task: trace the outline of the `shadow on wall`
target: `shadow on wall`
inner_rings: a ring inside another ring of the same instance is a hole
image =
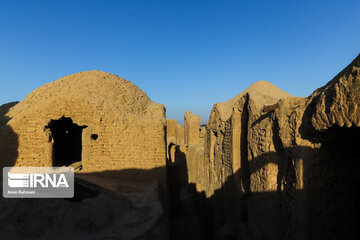
[[[213,195],[207,198],[204,192],[197,192],[195,184],[188,182],[188,172],[186,156],[178,146],[175,150],[175,163],[167,162],[167,179],[169,196],[164,195],[159,197],[165,206],[169,203],[170,207],[169,215],[170,239],[325,239],[357,239],[360,213],[359,200],[359,187],[360,152],[358,137],[360,133],[360,128],[346,128],[334,127],[321,133],[312,132],[307,137],[322,143],[321,149],[297,146],[282,149],[280,144],[276,146],[276,152],[267,153],[252,159],[246,164],[242,163],[243,168],[228,178],[221,188],[216,190]],[[104,207],[99,199],[98,191],[88,187],[81,183],[76,190],[74,202],[63,199],[0,199],[0,236],[9,236],[9,239],[21,239],[28,236],[34,236],[41,240],[41,233],[51,235],[55,230],[59,238],[65,234],[74,232],[74,237],[106,231],[107,227],[119,228],[113,215],[105,225],[99,225],[98,217],[90,217],[79,210],[82,202],[89,207],[85,210],[95,216],[103,215],[108,206]],[[133,169],[77,174],[78,178],[111,188],[127,196],[133,196],[138,190],[132,183],[139,187],[157,178],[166,172],[163,167],[149,170]],[[12,104],[5,107],[1,105],[0,158],[3,165],[13,166],[18,155],[18,136],[6,123],[9,119],[4,116]],[[278,168],[276,191],[251,191],[251,176],[268,164],[275,164]],[[302,167],[302,187],[297,186],[296,167]],[[4,163],[1,157],[8,153],[10,161]],[[300,164],[293,156],[301,156],[302,161]],[[114,179],[118,180],[121,185],[116,185]],[[70,222],[62,222],[61,219],[68,219]],[[159,188],[158,193],[166,193]],[[275,134],[274,144],[278,141]],[[150,233],[147,239],[153,239]],[[137,217],[142,218],[140,213]]]
[[[313,149],[302,148],[295,151],[310,151],[315,158],[303,162],[304,174],[304,189],[295,189],[293,175],[288,173],[282,176],[278,176],[280,186],[277,191],[265,192],[252,192],[238,191],[238,183],[233,179],[241,179],[239,171],[227,179],[222,188],[218,189],[211,197],[206,198],[204,192],[197,192],[195,184],[188,183],[186,157],[179,149],[176,153],[177,163],[168,166],[168,173],[170,212],[170,239],[329,239],[353,239],[358,230],[359,218],[359,191],[358,187],[359,179],[357,172],[359,168],[359,149],[354,148],[355,141],[350,145],[353,136],[360,134],[359,130],[350,129],[345,131],[341,128],[337,135],[327,141],[315,154]],[[55,228],[59,237],[74,230],[74,236],[78,236],[105,231],[106,227],[97,225],[96,218],[92,218],[75,209],[83,208],[82,202],[89,207],[85,210],[96,216],[104,214],[105,209],[102,202],[91,203],[99,199],[100,194],[95,190],[83,186],[76,190],[74,202],[63,199],[2,199],[0,205],[1,216],[0,221],[0,236],[16,236],[8,239],[20,239],[25,236],[39,236],[40,231],[49,235]],[[139,187],[165,172],[163,167],[149,170],[133,169],[77,174],[83,180],[107,187],[107,183],[116,190],[129,196],[139,191],[132,183],[137,183]],[[278,158],[278,153],[272,152],[254,159],[250,165],[259,166],[263,163],[264,159],[274,159]],[[116,220],[112,216],[106,225],[116,227]],[[66,223],[59,221],[63,219],[76,219],[76,223],[72,221]],[[21,205],[19,215],[13,212]],[[37,219],[33,222],[36,209]],[[294,151],[294,149],[285,149],[285,151]],[[115,179],[122,185],[116,185]],[[75,230],[73,224],[78,226]],[[164,195],[159,198],[164,200]],[[69,208],[74,210],[69,213]]]
[[[8,117],[4,115],[9,111],[9,109],[14,106],[19,102],[11,102],[0,106],[0,160],[1,168],[8,166],[13,166],[15,163],[18,156],[18,136],[10,126],[6,125],[6,123],[11,119]]]
[[[360,179],[358,175],[360,150],[357,139],[360,134],[360,128],[349,128],[333,127],[323,132],[313,132],[308,137],[322,143],[319,149],[295,145],[289,148],[283,148],[274,130],[274,141],[276,152],[267,153],[252,159],[246,164],[241,163],[241,169],[226,179],[221,188],[216,190],[211,197],[206,198],[204,192],[197,192],[196,184],[190,183],[183,184],[182,179],[183,172],[187,172],[187,160],[185,154],[177,151],[175,161],[177,170],[169,173],[169,178],[180,179],[170,181],[170,186],[173,190],[171,202],[176,203],[172,213],[176,211],[172,219],[172,239],[338,239],[357,239],[360,224],[359,187]],[[266,169],[267,165],[274,165],[278,170],[273,180],[275,191],[263,191],[252,184],[251,180],[260,172]],[[199,236],[189,236],[189,231],[197,228]],[[191,209],[196,210],[189,215]]]

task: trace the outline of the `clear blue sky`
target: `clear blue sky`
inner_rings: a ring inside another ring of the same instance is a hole
[[[322,1],[266,1],[186,0],[160,1],[156,0],[82,1],[37,1],[0,0],[0,104],[24,99],[26,95],[41,85],[73,73],[96,69],[116,74],[134,83],[147,93],[153,101],[162,103],[167,107],[167,117],[182,120],[185,111],[191,110],[207,122],[213,104],[227,100],[238,94],[255,81],[264,80],[271,82],[291,94],[298,96],[307,96],[315,89],[325,84],[356,57],[360,52],[360,28],[359,24],[360,0]]]

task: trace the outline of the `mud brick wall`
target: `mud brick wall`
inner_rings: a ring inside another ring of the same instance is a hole
[[[63,117],[70,118],[76,125],[85,126],[82,133],[82,154],[81,159],[84,172],[118,171],[128,169],[135,169],[148,170],[156,168],[163,168],[163,176],[159,177],[164,179],[166,160],[166,129],[165,110],[163,105],[152,102],[140,89],[131,83],[114,75],[97,71],[90,71],[71,75],[40,87],[33,92],[23,101],[3,112],[0,129],[0,163],[4,166],[53,166],[53,150],[54,140],[51,135],[51,131],[47,127],[51,120],[57,120]],[[92,138],[93,133],[97,135],[96,140]]]

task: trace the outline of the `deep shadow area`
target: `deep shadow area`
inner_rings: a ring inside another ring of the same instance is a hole
[[[221,188],[217,189],[211,197],[207,198],[204,192],[196,192],[196,183],[186,183],[187,198],[181,198],[184,194],[180,175],[187,170],[186,154],[180,153],[180,162],[175,158],[174,172],[169,172],[172,201],[173,205],[172,212],[177,211],[172,220],[172,239],[307,239],[358,239],[358,230],[360,226],[359,188],[360,180],[358,173],[360,166],[360,150],[358,138],[360,134],[360,128],[332,127],[324,132],[314,132],[310,134],[322,145],[317,148],[298,146],[293,141],[293,146],[285,148],[279,136],[278,127],[275,121],[274,130],[274,141],[276,152],[269,152],[254,158],[248,163],[242,160],[242,168],[227,179]],[[276,191],[256,192],[250,190],[251,178],[244,178],[244,172],[249,171],[250,176],[266,167],[267,164],[274,164],[278,167]],[[201,237],[188,235],[187,229],[191,229],[195,223],[189,219],[200,218],[202,221],[196,226],[201,233]],[[188,206],[192,204],[196,207],[192,217],[186,214]],[[295,179],[301,175],[300,183]],[[242,157],[248,157],[245,150]],[[179,221],[182,217],[189,221]],[[241,185],[245,187],[241,189],[236,185]],[[229,202],[229,195],[233,199]],[[221,214],[214,214],[214,210]]]
[[[209,226],[203,224],[208,224],[207,217],[200,214],[207,214],[209,207],[204,205],[207,201],[198,202],[198,194],[203,194],[197,192],[195,187],[188,183],[188,171],[186,155],[180,148],[180,146],[176,145],[173,162],[169,162],[167,169],[169,191],[170,211],[169,219],[170,235],[170,239],[174,240],[189,239],[208,239],[207,235]]]
[[[168,176],[171,210],[167,221],[170,227],[170,239],[237,239],[254,239],[254,231],[257,238],[264,230],[287,233],[287,238],[284,234],[278,238],[263,235],[263,239],[357,239],[357,231],[354,227],[359,226],[358,187],[359,179],[357,175],[351,175],[357,171],[353,166],[358,166],[356,155],[350,155],[358,152],[357,148],[354,152],[349,152],[347,156],[354,156],[345,161],[340,158],[323,159],[330,164],[328,170],[333,173],[327,176],[319,174],[314,166],[318,164],[316,158],[309,158],[304,166],[304,178],[308,179],[304,189],[290,191],[292,202],[286,203],[284,197],[284,192],[281,190],[269,192],[255,192],[247,193],[248,197],[244,199],[234,184],[234,179],[240,179],[241,171],[237,172],[224,183],[223,187],[217,190],[211,197],[207,198],[203,192],[197,192],[195,184],[187,182],[186,156],[178,150],[177,155],[179,162],[169,166]],[[85,186],[84,181],[102,185],[102,180],[107,179],[116,185],[113,179],[117,179],[122,183],[136,183],[140,185],[156,178],[165,171],[163,167],[149,170],[133,169],[75,174],[82,178],[80,185]],[[24,220],[19,222],[17,215],[7,215],[8,202],[16,200],[1,198],[0,209],[3,213],[1,219],[1,225],[17,224],[17,232],[36,236],[40,239],[39,234],[52,219],[37,219],[36,223],[26,227],[26,222],[32,220],[33,216],[25,210],[20,217]],[[96,189],[76,189],[75,198],[69,201],[75,204],[81,204],[82,201],[96,198],[98,193]],[[214,207],[223,208],[227,216],[217,226],[213,225],[212,212]],[[31,208],[39,204],[47,206],[44,202],[55,201],[52,199],[22,199],[19,204],[27,206]],[[230,207],[217,201],[230,191],[234,198]],[[246,207],[245,211],[251,216],[247,219],[240,215],[243,211],[226,212],[225,209],[235,209],[241,204]],[[268,159],[276,159],[277,153],[271,152],[252,160],[263,161],[264,156]],[[16,233],[9,232],[8,228],[0,227],[0,236],[12,236]],[[313,153],[317,156],[330,148],[341,150],[333,147],[334,141],[329,141],[329,145],[322,150]],[[313,183],[314,174],[319,184],[325,178],[329,186],[317,185]],[[89,210],[96,214],[102,214],[103,209],[94,206]],[[285,204],[292,204],[295,211],[289,212],[284,210]],[[284,224],[284,221],[296,222],[298,218],[302,221],[299,225]],[[131,184],[126,189],[124,184],[121,192],[131,192]],[[224,230],[223,238],[213,238],[219,235],[219,230]],[[338,167],[335,170],[330,162],[337,163]],[[79,218],[78,222],[89,221],[85,218]],[[59,205],[58,212],[64,211],[63,207]],[[337,145],[342,139],[333,139]],[[75,212],[73,217],[78,218],[79,212]],[[302,216],[297,215],[297,211],[304,212]],[[257,213],[258,219],[250,217]],[[72,228],[65,224],[63,228]],[[82,227],[80,231],[88,231]],[[301,233],[296,229],[300,227]],[[300,149],[312,151],[312,149]]]
[[[359,174],[360,164],[360,146],[359,144],[360,128],[352,127],[351,128],[334,126],[318,134],[318,139],[321,139],[322,144],[318,152],[317,157],[310,162],[303,162],[309,173],[306,180],[306,188],[308,192],[308,205],[313,211],[309,212],[309,234],[313,239],[326,235],[327,239],[336,239],[335,236],[339,239],[354,239],[358,232],[360,225],[360,194],[359,190],[360,178]],[[317,229],[323,229],[322,233]]]
[[[17,104],[19,102],[12,102],[0,106],[0,166],[2,167],[11,166],[15,165],[17,157],[18,157],[18,145],[19,145],[17,132],[16,134],[11,126],[5,124],[12,119],[6,116],[5,115],[10,109],[11,108]]]
[[[80,126],[74,123],[71,118],[67,118],[63,116],[63,117],[57,120],[51,120],[46,128],[50,128],[52,138],[54,139],[53,150],[53,166],[68,166],[73,163],[81,161],[82,149],[82,130],[88,126]]]
[[[74,197],[72,198],[65,198],[65,200],[67,200],[71,202],[80,202],[84,200],[84,199],[93,198],[99,194],[99,191],[94,184],[88,184],[90,183],[79,178],[76,178],[74,184]]]

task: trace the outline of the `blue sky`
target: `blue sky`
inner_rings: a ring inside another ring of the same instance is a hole
[[[360,0],[324,1],[234,1],[190,0],[174,1],[142,0],[113,1],[107,0],[87,1],[32,1],[0,0],[0,104],[24,99],[28,93],[42,85],[73,73],[96,69],[116,74],[134,83],[147,93],[153,101],[162,103],[166,106],[168,118],[183,119],[184,112],[189,110],[199,115],[204,121],[208,120],[210,111],[214,103],[228,100],[256,81],[263,80],[271,82],[287,92],[296,96],[307,96],[315,89],[324,85],[355,58],[360,52],[360,31],[359,22]]]

